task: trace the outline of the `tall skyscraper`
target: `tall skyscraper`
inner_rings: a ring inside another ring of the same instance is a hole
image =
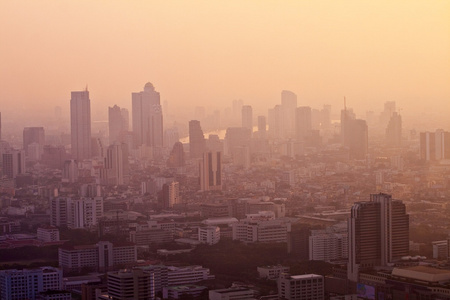
[[[79,91],[71,92],[70,108],[71,112],[71,151],[73,158],[80,162],[91,157],[91,117],[89,93],[87,89],[84,91]]]
[[[386,129],[386,143],[388,147],[400,147],[401,145],[402,133],[402,119],[400,115],[396,112],[393,112]]]
[[[128,109],[121,108],[116,105],[113,106],[108,108],[108,114],[109,136],[109,144],[113,144],[115,142],[123,142],[123,138],[124,134],[128,131]]]
[[[201,191],[222,190],[222,157],[221,152],[205,152],[203,155],[203,159],[201,160],[199,165],[200,181],[200,187]]]
[[[133,130],[135,141],[135,148],[143,145],[155,147],[163,147],[163,122],[162,109],[160,103],[160,94],[155,89],[152,83],[149,82],[144,85],[144,91],[137,93],[132,93],[132,114]]]
[[[391,195],[379,193],[381,194],[372,194],[369,201],[355,203],[351,210],[351,216],[348,220],[349,258],[347,271],[348,275],[348,279],[354,282],[358,281],[360,271],[370,269],[376,266],[386,266],[387,264],[399,259],[409,253],[409,216],[406,212],[406,208],[402,201],[392,199]]]
[[[301,106],[296,109],[296,137],[298,141],[304,141],[305,139],[310,133],[312,129],[311,112],[311,107],[305,106]]]
[[[31,155],[30,154],[30,151],[29,146],[34,143],[37,144],[40,151],[40,155],[42,155],[43,149],[45,142],[45,137],[44,128],[42,127],[25,127],[23,130],[23,149],[24,149],[27,156]]]
[[[192,120],[190,121],[189,122],[189,138],[190,158],[201,158],[203,154],[206,150],[206,144],[204,136],[203,131],[200,125],[200,121],[196,120]]]
[[[244,105],[242,108],[242,127],[250,129],[252,132],[253,130],[253,118],[252,107],[249,105]]]
[[[349,110],[347,107],[343,107],[345,108],[341,111],[340,128],[341,126],[341,139],[342,145],[348,147],[349,145],[349,136],[350,136],[348,132],[351,128],[351,121],[355,119],[356,115],[355,114],[351,108]]]
[[[281,93],[282,120],[281,125],[282,123],[282,133],[284,138],[295,138],[295,125],[297,102],[297,95],[291,91],[283,90]]]

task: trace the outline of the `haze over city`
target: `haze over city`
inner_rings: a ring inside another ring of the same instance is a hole
[[[140,89],[145,82],[152,81],[174,112],[178,107],[186,111],[196,105],[224,108],[234,99],[241,99],[262,113],[277,103],[281,89],[296,91],[301,105],[320,106],[328,103],[338,110],[343,106],[343,96],[361,117],[368,110],[379,111],[385,101],[395,101],[406,113],[439,107],[439,112],[448,111],[450,107],[450,4],[446,1],[285,1],[281,3],[273,1],[111,1],[5,1],[0,2],[0,35],[2,39],[0,62],[0,103],[2,110],[18,116],[17,111],[46,113],[53,112],[54,106],[61,106],[68,113],[69,90],[83,90],[87,84],[91,93],[94,120],[106,120],[106,106],[115,103],[122,107],[130,107],[130,93]]]
[[[265,1],[132,1],[116,0],[18,1],[0,0],[0,300],[128,300],[132,299],[151,300],[398,300],[403,299],[450,300],[450,1]]]

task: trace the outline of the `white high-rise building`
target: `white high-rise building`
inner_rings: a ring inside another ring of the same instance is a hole
[[[71,118],[71,152],[73,157],[79,161],[90,158],[92,153],[91,146],[91,114],[90,107],[89,90],[79,91],[71,92],[70,108]]]
[[[67,198],[67,226],[70,228],[88,228],[97,224],[103,214],[103,197],[83,198],[85,197],[76,199]]]

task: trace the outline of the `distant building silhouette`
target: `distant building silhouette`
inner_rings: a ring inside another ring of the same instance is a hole
[[[160,103],[160,94],[155,89],[152,83],[149,82],[144,85],[144,91],[137,93],[132,93],[132,114],[133,130],[135,141],[135,147],[139,147],[143,145],[154,147],[163,147],[163,122],[162,109]]]
[[[115,142],[123,142],[125,133],[128,131],[129,125],[129,114],[127,109],[121,108],[116,105],[108,108],[108,116],[109,138],[109,144],[113,144]]]
[[[177,168],[182,167],[185,165],[185,155],[183,145],[181,142],[176,142],[173,147],[169,157],[167,161],[167,167],[173,168]]]
[[[242,108],[242,127],[250,129],[252,132],[253,130],[253,116],[252,107],[249,105],[244,105]]]
[[[396,112],[393,112],[390,119],[386,129],[386,143],[388,147],[399,147],[401,146],[402,134],[402,119],[400,115]]]
[[[295,121],[296,117],[297,99],[297,95],[291,91],[283,90],[281,93],[282,123],[281,121],[283,138],[295,138]]]
[[[266,138],[267,125],[266,124],[266,117],[264,116],[258,116],[258,138],[262,139]]]
[[[45,143],[45,133],[43,127],[25,127],[23,130],[23,148],[25,151],[25,153],[30,160],[39,160],[43,152],[43,148]]]
[[[312,129],[311,112],[311,107],[306,106],[302,106],[297,108],[296,109],[296,137],[298,141],[304,141],[306,138],[310,133]]]
[[[70,108],[71,116],[71,152],[74,159],[80,161],[91,158],[91,115],[89,94],[88,89],[84,91],[79,91],[71,92]]]
[[[190,158],[201,158],[203,154],[206,150],[206,144],[204,136],[203,131],[200,125],[200,121],[196,120],[192,120],[190,121],[189,122],[189,146]]]

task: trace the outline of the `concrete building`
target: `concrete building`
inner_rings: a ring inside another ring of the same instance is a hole
[[[103,197],[82,197],[80,198],[66,198],[67,204],[67,214],[66,212],[67,220],[67,226],[70,228],[89,228],[97,224],[103,214]]]
[[[217,244],[220,240],[220,228],[217,226],[209,226],[205,227],[199,227],[198,232],[198,239],[201,243],[211,245]]]
[[[359,271],[370,269],[376,266],[384,266],[409,254],[409,215],[406,214],[406,208],[402,201],[392,199],[391,195],[379,193],[381,194],[371,194],[370,201],[355,203],[351,210],[351,216],[348,222],[349,254],[349,260],[347,270],[349,280],[353,282],[358,282]]]
[[[53,226],[42,226],[37,229],[37,238],[39,241],[48,242],[52,242],[59,241],[60,239],[59,229]]]
[[[59,266],[66,272],[79,272],[83,269],[87,269],[99,271],[107,271],[118,267],[135,263],[137,259],[137,254],[136,245],[131,243],[117,244],[113,244],[110,242],[100,242],[94,245],[72,246],[63,246],[58,249],[58,256]]]
[[[317,260],[330,262],[333,261],[346,261],[348,258],[348,231],[347,226],[339,226],[335,225],[327,228],[323,230],[311,230],[311,234],[309,238],[309,260]]]
[[[290,269],[291,268],[284,266],[280,265],[277,265],[273,266],[269,266],[257,267],[257,270],[260,278],[264,278],[272,280],[275,280],[279,278],[281,274],[285,273],[289,273]]]
[[[38,299],[40,293],[52,290],[61,290],[63,277],[62,270],[51,267],[43,267],[36,269],[29,269],[17,270],[13,269],[0,271],[0,299]]]
[[[283,220],[270,220],[244,219],[232,224],[233,232],[233,240],[239,240],[245,242],[287,242],[287,236],[291,229],[291,223]]]
[[[324,300],[324,280],[323,276],[314,274],[306,274],[304,275],[297,275],[291,276],[289,275],[281,276],[278,281],[278,294],[280,299],[293,300]]]
[[[138,268],[128,269],[113,272],[108,272],[107,277],[107,283],[108,297],[105,299],[127,300],[131,299],[142,300],[150,300],[155,299],[155,293],[153,279],[150,273]]]
[[[70,108],[71,120],[71,153],[73,158],[79,161],[90,158],[92,154],[91,143],[91,114],[90,105],[89,92],[87,89],[84,91],[71,92]]]

